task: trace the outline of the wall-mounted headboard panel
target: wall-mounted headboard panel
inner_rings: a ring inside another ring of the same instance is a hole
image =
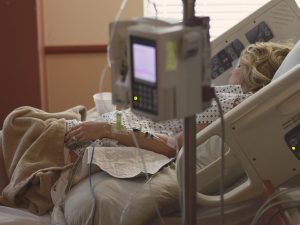
[[[212,49],[211,68],[211,74],[214,85],[218,85],[227,84],[230,73],[232,69],[232,62],[236,60],[239,56],[244,47],[251,43],[254,43],[258,41],[272,41],[281,40],[283,41],[292,39],[293,41],[297,41],[300,37],[300,31],[299,27],[300,21],[300,11],[295,1],[293,0],[272,0],[250,15],[226,32],[211,42]]]

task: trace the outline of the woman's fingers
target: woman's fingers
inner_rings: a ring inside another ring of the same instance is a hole
[[[101,122],[91,121],[87,121],[89,122],[83,122],[80,124],[74,127],[68,132],[65,135],[65,143],[69,143],[75,141],[85,141],[94,140],[98,138],[103,138],[105,134],[107,134],[110,128],[110,126],[105,127],[105,123]]]
[[[66,133],[65,138],[65,142],[67,143],[71,141],[76,141],[74,140],[78,139],[79,134],[81,133],[81,128],[79,124],[78,126],[74,127],[68,132]]]

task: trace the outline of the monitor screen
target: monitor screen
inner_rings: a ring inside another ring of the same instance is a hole
[[[147,82],[151,83],[155,83],[157,82],[156,71],[156,50],[155,46],[147,44],[148,43],[133,42],[132,45],[132,56],[133,64],[132,62],[133,70],[133,75],[134,79],[136,79]]]

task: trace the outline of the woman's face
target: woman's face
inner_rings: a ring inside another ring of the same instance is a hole
[[[231,72],[231,74],[229,78],[229,84],[238,85],[242,84],[241,83],[241,71],[239,63],[240,63],[238,59],[237,61],[233,63],[233,68]]]
[[[239,68],[234,68],[231,73],[230,77],[229,78],[229,84],[238,85],[242,84],[241,83],[241,72]]]

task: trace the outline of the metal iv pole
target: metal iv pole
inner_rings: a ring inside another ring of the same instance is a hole
[[[183,183],[184,181],[183,190],[183,221],[184,225],[196,225],[196,170],[195,166],[196,162],[196,136],[195,119],[195,115],[184,118],[184,133],[183,146],[184,170],[184,174]],[[194,8],[195,4],[195,0],[183,0],[183,21],[186,26],[188,21],[194,17],[195,13]]]
[[[183,151],[184,165],[184,172],[183,183],[184,181],[183,190],[183,217],[184,225],[196,225],[196,181],[195,183],[196,177],[196,171],[195,167],[196,159],[195,161],[196,155],[195,147],[196,149],[195,138],[196,133],[195,124],[195,116],[192,116],[184,118],[184,138],[183,142],[184,147]]]

